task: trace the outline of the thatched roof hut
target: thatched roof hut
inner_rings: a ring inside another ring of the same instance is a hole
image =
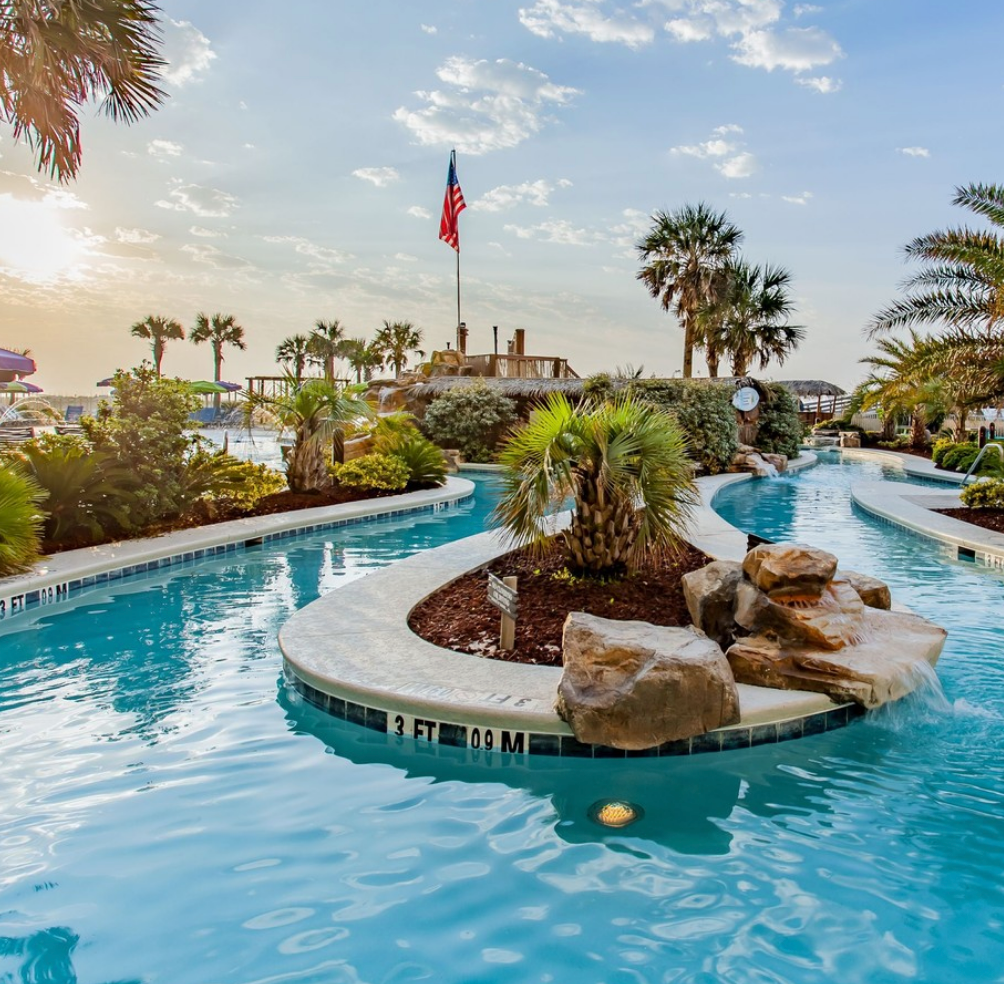
[[[799,397],[815,397],[828,396],[832,397],[846,395],[846,391],[836,384],[823,380],[789,380],[777,382]]]
[[[423,400],[431,400],[457,387],[464,387],[480,383],[485,383],[497,392],[514,399],[537,399],[555,392],[562,393],[573,398],[582,397],[585,380],[573,378],[509,378],[442,376],[414,384],[408,389],[411,396]]]

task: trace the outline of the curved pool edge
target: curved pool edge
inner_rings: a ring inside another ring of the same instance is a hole
[[[444,649],[417,637],[407,625],[413,607],[448,583],[486,565],[511,548],[497,533],[487,532],[419,554],[343,586],[295,613],[278,633],[287,683],[307,700],[328,713],[379,732],[426,742],[477,749],[492,747],[503,752],[589,758],[675,756],[726,750],[797,738],[844,726],[860,712],[855,705],[838,705],[821,694],[738,685],[742,717],[739,725],[636,753],[579,743],[553,707],[562,669],[505,662]],[[699,526],[714,494],[704,495],[709,479],[701,479],[702,502],[694,523]],[[733,481],[750,478],[744,474],[721,477]],[[808,455],[800,467],[815,463]]]
[[[82,589],[113,582],[127,576],[207,559],[276,540],[378,519],[449,508],[473,497],[474,483],[466,479],[450,476],[443,487],[349,503],[233,520],[141,539],[125,540],[58,553],[44,559],[28,572],[0,578],[0,622],[16,614],[70,598]]]

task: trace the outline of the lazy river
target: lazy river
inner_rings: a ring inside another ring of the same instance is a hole
[[[822,464],[798,476],[725,489],[715,505],[733,524],[771,539],[796,539],[834,551],[843,564],[888,580],[898,599],[950,629],[939,671],[945,694],[912,699],[839,730],[786,743],[687,759],[574,762],[527,757],[520,761],[443,746],[430,749],[331,718],[286,691],[276,633],[292,612],[344,581],[408,554],[482,529],[489,496],[482,481],[475,502],[453,510],[328,531],[191,566],[134,577],[0,624],[0,982],[78,984],[380,984],[404,981],[727,984],[866,984],[1004,982],[1004,628],[1004,578],[953,560],[936,544],[872,520],[850,507],[849,484],[881,477],[878,465]],[[605,830],[588,818],[590,805],[609,796],[630,799],[645,817],[624,831]]]

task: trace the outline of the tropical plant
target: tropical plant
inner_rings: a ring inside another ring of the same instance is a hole
[[[211,516],[221,506],[235,506],[242,509],[251,509],[261,497],[283,490],[286,484],[283,476],[264,465],[240,460],[223,451],[196,447],[186,458],[179,476],[179,512],[186,512],[198,502],[203,503]]]
[[[729,468],[739,445],[739,434],[735,411],[731,403],[731,389],[722,384],[714,385],[698,381],[648,379],[632,381],[628,391],[638,399],[673,414],[687,438],[688,452],[697,464],[710,474],[716,474]]]
[[[0,576],[5,576],[25,569],[37,558],[43,517],[40,505],[46,493],[28,476],[10,464],[0,463]]]
[[[166,98],[158,84],[165,63],[159,54],[161,39],[157,23],[158,6],[148,0],[95,0],[54,3],[35,0],[11,0],[0,7],[0,119],[13,125],[15,139],[24,138],[36,155],[38,168],[62,182],[75,177],[81,162],[81,145],[77,109],[86,101],[104,95],[103,110],[114,120],[129,123],[149,114]]]
[[[764,396],[759,405],[756,445],[763,452],[782,454],[790,458],[797,457],[804,434],[804,428],[798,414],[798,403],[796,397],[784,387],[779,384],[768,384],[763,386]]]
[[[1004,509],[1004,480],[992,479],[974,483],[965,487],[961,492],[960,498],[964,506],[975,509],[989,509],[1000,510]]]
[[[167,341],[172,340],[184,340],[185,336],[183,327],[178,321],[157,315],[148,315],[145,319],[132,325],[130,331],[133,336],[150,341],[155,373],[158,378],[162,375],[161,368]]]
[[[195,324],[189,334],[189,339],[193,344],[210,343],[213,355],[214,371],[213,380],[221,380],[222,364],[224,360],[223,348],[228,345],[241,350],[246,350],[243,327],[236,323],[235,316],[216,313],[210,318],[201,312],[197,315]],[[221,398],[219,394],[214,394],[214,408],[219,411]]]
[[[656,211],[651,231],[635,246],[644,265],[637,276],[666,311],[673,310],[685,331],[683,376],[688,379],[693,376],[693,350],[702,344],[700,312],[715,305],[726,287],[725,272],[743,237],[742,232],[730,221],[725,213],[716,213],[703,201],[696,206],[686,205],[674,212]]]
[[[298,386],[302,381],[305,367],[311,352],[311,338],[303,334],[295,334],[284,339],[276,348],[276,359],[293,377]]]
[[[347,361],[351,369],[355,372],[357,385],[371,378],[373,370],[383,366],[383,356],[372,344],[368,344],[364,338],[349,338],[340,343],[340,357]]]
[[[393,322],[383,321],[383,327],[378,330],[373,342],[373,348],[382,354],[384,363],[391,363],[396,377],[400,376],[403,368],[407,363],[409,354],[415,352],[420,358],[425,354],[419,347],[422,340],[422,332],[409,321]]]
[[[408,484],[423,487],[443,485],[446,474],[445,461],[441,449],[422,435],[415,425],[413,415],[405,411],[378,417],[373,433],[373,448],[375,452],[395,456],[408,465]]]
[[[321,367],[326,381],[330,384],[334,384],[334,366],[336,359],[342,357],[342,347],[345,340],[344,328],[336,318],[330,321],[319,319],[315,323],[309,339],[309,353],[310,361]]]
[[[455,386],[433,399],[425,412],[421,426],[424,431],[439,447],[458,448],[467,460],[479,460],[481,449],[494,450],[505,432],[516,420],[516,403],[482,380],[478,379],[469,384]]]
[[[548,516],[562,501],[573,499],[572,525],[561,535],[568,568],[575,574],[604,577],[638,566],[646,556],[676,547],[697,497],[683,433],[670,414],[627,396],[598,404],[574,406],[562,394],[552,393],[526,424],[516,429],[500,456],[504,471],[502,493],[493,515],[514,543],[543,549],[549,535]]]
[[[336,433],[360,418],[369,416],[371,412],[365,401],[348,396],[341,390],[320,379],[309,379],[298,385],[291,375],[280,393],[273,395],[249,392],[244,396],[244,416],[249,424],[262,411],[281,428],[293,431],[293,444],[286,456],[285,465],[288,486],[292,492],[310,492],[320,490],[329,484],[327,468],[332,440]]]
[[[338,484],[349,488],[384,491],[400,491],[407,486],[409,479],[409,470],[407,464],[397,456],[389,454],[369,453],[345,463],[334,463],[331,467],[331,474]]]

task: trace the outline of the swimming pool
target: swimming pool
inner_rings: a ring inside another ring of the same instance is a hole
[[[848,484],[878,476],[874,465],[822,465],[797,478],[765,481],[721,493],[721,510],[740,526],[774,539],[789,535],[835,550],[845,564],[889,579],[899,597],[952,630],[939,667],[948,700],[894,708],[846,729],[776,746],[677,760],[573,763],[534,758],[502,769],[501,757],[417,745],[336,721],[285,692],[275,634],[287,615],[343,580],[412,551],[481,527],[485,496],[461,510],[333,531],[179,571],[162,571],[19,617],[0,627],[0,981],[228,983],[437,981],[770,984],[1001,981],[1004,831],[1004,637],[988,615],[1001,607],[1004,579],[954,563],[936,545],[855,514],[848,503]],[[629,798],[644,807],[645,818],[623,832],[604,831],[586,817],[590,804],[607,796]]]

